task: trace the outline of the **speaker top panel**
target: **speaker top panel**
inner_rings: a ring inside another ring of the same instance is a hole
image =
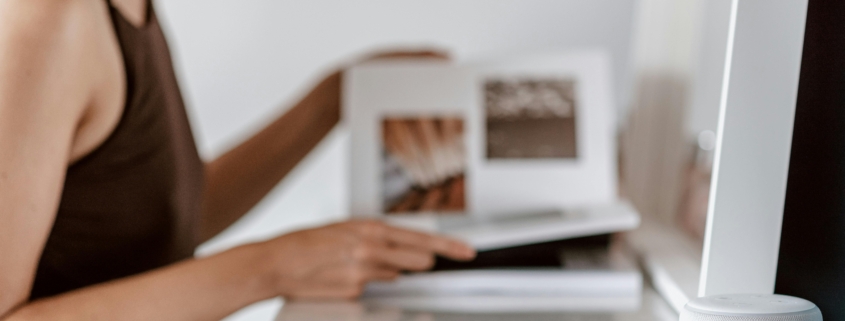
[[[737,294],[733,295],[718,295],[699,298],[690,301],[685,308],[691,311],[708,314],[739,315],[778,315],[805,312],[817,308],[812,302],[799,298],[789,296],[781,295],[743,294]]]

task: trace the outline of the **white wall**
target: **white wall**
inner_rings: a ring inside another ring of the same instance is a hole
[[[689,187],[688,176],[693,159],[694,143],[700,132],[708,130],[714,133],[716,127],[731,1],[727,0],[641,0],[638,4],[632,67],[634,79],[630,118],[624,124],[626,128],[623,136],[624,170],[624,190],[642,213],[654,215],[669,223],[675,223],[680,212],[690,209],[684,203],[685,189]]]
[[[691,154],[690,135],[685,127],[691,99],[691,85],[699,58],[699,49],[704,0],[643,0],[638,2],[634,45],[632,49],[634,82],[630,118],[626,121],[622,141],[623,192],[635,205],[642,214],[658,218],[669,223],[676,222],[685,188],[685,176]]]
[[[701,132],[707,130],[715,133],[718,121],[718,113],[726,53],[731,7],[731,0],[709,0],[704,2],[702,10],[703,18],[700,27],[697,61],[693,76],[693,86],[692,99],[687,119],[687,130],[690,135],[697,135]]]
[[[280,0],[160,0],[155,3],[173,49],[179,76],[201,152],[206,157],[216,156],[280,113],[324,72],[342,60],[375,48],[402,46],[436,46],[450,49],[457,59],[469,59],[478,56],[575,48],[605,48],[613,54],[617,105],[622,116],[626,115],[631,78],[629,71],[632,21],[636,0],[438,0],[416,1],[376,0],[365,1],[341,0],[284,1]],[[338,130],[262,203],[245,220],[201,249],[205,254],[246,241],[270,236],[288,230],[344,217],[346,208],[345,132]]]
[[[636,31],[634,36],[632,73],[635,80],[638,75],[659,73],[672,74],[683,80],[688,82],[689,90],[686,102],[684,125],[688,138],[695,138],[701,131],[708,130],[715,132],[718,118],[718,106],[720,96],[731,4],[731,0],[639,0],[635,19]],[[632,96],[637,96],[636,88]]]

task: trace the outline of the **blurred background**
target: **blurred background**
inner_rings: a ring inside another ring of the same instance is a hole
[[[577,49],[603,49],[612,54],[620,154],[620,194],[632,201],[644,217],[685,229],[693,239],[700,237],[703,228],[720,93],[730,5],[730,0],[434,0],[423,1],[351,0],[159,0],[154,2],[167,34],[201,154],[209,159],[222,153],[289,107],[324,74],[353,57],[382,49],[433,47],[448,49],[457,61],[484,57]],[[199,249],[200,256],[216,252],[235,245],[347,217],[347,134],[341,126],[256,208],[240,222]],[[271,319],[282,301],[262,302],[229,318],[233,320]]]

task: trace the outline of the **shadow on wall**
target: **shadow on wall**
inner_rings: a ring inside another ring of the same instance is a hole
[[[641,76],[638,80],[631,112],[620,137],[620,195],[631,200],[641,213],[669,224],[680,224],[695,236],[703,235],[710,175],[709,157],[696,152],[697,143],[689,141],[685,126],[685,113],[689,98],[689,81],[684,77],[670,73],[654,72]]]

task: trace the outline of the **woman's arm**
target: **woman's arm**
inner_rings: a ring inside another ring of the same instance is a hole
[[[379,222],[365,221],[354,221],[291,233],[269,241],[242,246],[207,258],[191,260],[135,276],[89,287],[29,303],[9,312],[5,319],[0,311],[0,321],[56,320],[116,321],[125,320],[217,320],[253,302],[280,295],[290,299],[304,298],[317,299],[334,298],[350,299],[359,296],[366,283],[375,280],[392,280],[402,270],[422,271],[431,267],[434,253],[461,260],[470,259],[474,255],[473,251],[455,241],[387,226]]]
[[[327,77],[300,101],[284,114],[255,135],[218,158],[206,164],[206,180],[201,227],[201,239],[206,240],[217,234],[239,219],[256,204],[312,150],[334,127],[340,119],[340,92],[341,74],[337,72]]]
[[[12,311],[4,318],[0,315],[0,321],[37,320],[218,320],[251,303],[278,295],[271,278],[272,271],[256,245],[241,247],[206,258],[187,261],[139,275],[81,289],[56,296],[27,303]]]
[[[99,76],[92,71],[98,57],[89,50],[96,45],[91,41],[91,13],[97,13],[97,8],[77,1],[46,1],[9,0],[0,2],[0,316],[5,315],[13,307],[22,304],[28,297],[38,260],[54,220],[67,166],[74,154],[79,153],[74,142],[82,120],[93,102],[94,88]]]
[[[330,131],[340,121],[340,115],[342,72],[338,71],[325,78],[300,101],[284,114],[251,138],[206,165],[206,186],[204,196],[203,213],[201,233],[203,240],[207,240],[222,231],[241,217],[254,206],[310,152]],[[446,54],[434,51],[409,51],[407,52],[391,52],[371,56],[365,60],[392,58],[426,58],[447,59]]]

